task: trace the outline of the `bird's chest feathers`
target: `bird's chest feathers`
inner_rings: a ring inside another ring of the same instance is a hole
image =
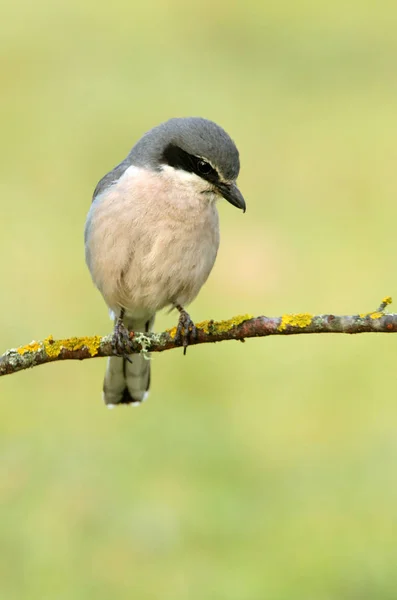
[[[156,247],[164,252],[166,262],[171,261],[184,265],[186,270],[195,269],[198,263],[205,271],[207,259],[212,263],[215,257],[219,241],[218,216],[215,204],[215,195],[205,188],[205,183],[196,176],[181,171],[176,173],[165,173],[160,177],[161,183],[158,188],[157,201],[158,216],[159,220],[154,243]],[[199,261],[198,256],[205,255]],[[185,276],[189,277],[188,271]]]
[[[125,216],[134,230],[139,222],[146,233],[148,245],[179,242],[184,246],[188,243],[203,247],[206,243],[217,244],[218,232],[218,214],[215,206],[216,196],[212,191],[209,184],[195,174],[165,166],[161,171],[152,172],[141,169],[130,168],[121,182],[122,190],[122,195],[127,201],[129,208]]]
[[[106,298],[109,306],[144,307],[151,313],[176,300],[182,303],[191,302],[208,276],[214,263],[219,243],[218,215],[215,205],[215,199],[210,193],[203,193],[203,184],[188,178],[162,177],[161,173],[147,173],[143,169],[131,168],[132,172],[128,173],[115,185],[94,202],[92,209],[93,213],[87,234],[88,244],[88,258],[94,280]]]
[[[218,215],[215,204],[215,195],[208,189],[208,185],[196,176],[181,171],[177,173],[166,170],[153,179],[151,191],[151,211],[146,213],[150,226],[145,229],[152,232],[147,239],[148,243],[143,261],[145,265],[145,272],[157,273],[158,278],[164,282],[164,288],[170,298],[180,298],[182,302],[190,302],[209,275],[215,260],[219,244],[219,232]]]

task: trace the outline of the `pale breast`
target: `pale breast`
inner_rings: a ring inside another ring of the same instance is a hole
[[[105,192],[93,204],[87,222],[87,262],[94,281],[109,306],[114,310],[121,305],[130,311],[151,314],[172,303],[186,305],[194,299],[207,278],[214,264],[219,244],[218,215],[212,194],[203,194],[195,182],[185,178],[176,182],[168,173],[154,173],[133,167],[128,169],[118,182]]]

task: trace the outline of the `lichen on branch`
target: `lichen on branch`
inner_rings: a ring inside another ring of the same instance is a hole
[[[397,314],[384,312],[386,308],[392,301],[391,297],[385,297],[376,311],[345,316],[329,315],[312,315],[307,313],[293,314],[286,314],[279,317],[254,316],[247,314],[223,321],[204,321],[196,324],[197,335],[190,345],[211,343],[233,339],[243,341],[247,338],[256,337],[266,337],[272,335],[285,335],[319,333],[345,333],[352,334],[368,332],[385,333],[397,332]],[[0,376],[13,373],[46,363],[64,360],[81,360],[97,357],[105,357],[115,355],[112,335],[102,336],[78,337],[56,340],[50,335],[41,342],[34,341],[26,345],[6,351],[0,358]],[[159,333],[130,332],[129,354],[159,352],[179,347],[175,340],[176,328]]]

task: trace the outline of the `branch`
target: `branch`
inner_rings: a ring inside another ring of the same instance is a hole
[[[384,333],[397,332],[397,314],[384,312],[387,305],[391,303],[391,297],[386,297],[375,312],[348,316],[299,314],[292,314],[275,317],[260,316],[255,318],[250,315],[242,315],[226,321],[206,321],[196,324],[198,333],[196,339],[191,341],[191,345],[216,342],[233,339],[244,342],[245,338],[281,335],[320,333],[346,333],[350,334],[367,332]],[[39,365],[62,360],[81,360],[96,357],[107,357],[115,354],[112,343],[112,334],[107,336],[77,337],[60,340],[55,340],[50,336],[40,342],[33,341],[28,345],[6,351],[0,358],[0,376],[12,373]],[[175,342],[176,328],[160,333],[130,333],[130,354],[137,353],[159,352],[178,347]]]

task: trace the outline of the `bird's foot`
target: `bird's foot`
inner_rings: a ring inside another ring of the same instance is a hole
[[[182,345],[184,350],[182,354],[186,355],[187,348],[189,344],[195,341],[197,337],[197,329],[194,323],[185,309],[179,305],[175,305],[175,308],[179,311],[180,315],[179,319],[176,333],[175,338],[175,343],[178,345]]]
[[[114,328],[112,343],[113,350],[116,355],[122,357],[126,359],[130,362],[132,362],[129,356],[131,349],[130,331],[128,329],[125,325],[123,321],[124,310],[122,310],[119,317],[117,319]]]

